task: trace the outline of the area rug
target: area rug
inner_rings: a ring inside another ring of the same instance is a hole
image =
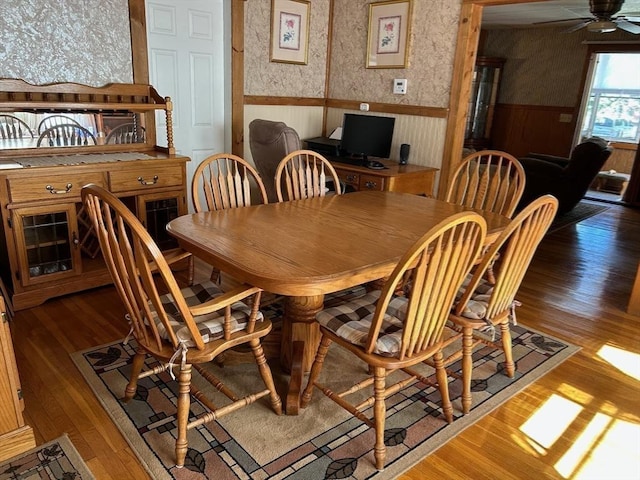
[[[25,480],[90,480],[95,478],[82,459],[66,434],[56,439],[36,447],[4,462],[0,463],[0,480],[18,479]]]
[[[142,463],[154,479],[327,479],[331,478],[376,479],[394,478],[575,353],[579,348],[520,326],[513,326],[513,355],[517,363],[517,373],[512,380],[502,373],[503,352],[485,347],[474,352],[473,408],[465,417],[460,412],[461,381],[451,376],[449,389],[454,408],[454,422],[448,425],[441,414],[440,396],[437,387],[418,383],[389,398],[387,404],[386,439],[387,448],[386,469],[377,473],[373,464],[374,432],[316,390],[308,407],[297,416],[275,416],[266,397],[239,411],[188,432],[189,449],[184,469],[174,467],[175,422],[177,385],[167,373],[148,377],[139,381],[137,395],[127,405],[120,401],[129,376],[135,345],[116,342],[72,354],[73,360]],[[329,352],[321,380],[338,389],[366,373],[366,367],[334,345]],[[225,365],[219,376],[238,393],[257,390],[251,383],[260,381],[255,364]],[[274,361],[272,369],[278,391],[285,391],[288,378]],[[204,412],[204,406],[192,399],[190,419]],[[281,314],[277,302],[266,310],[268,316]],[[460,372],[460,363],[451,365],[452,372]],[[193,381],[205,384],[195,371]],[[424,371],[427,376],[435,377],[432,371]],[[147,366],[155,365],[154,360],[148,359]]]
[[[579,203],[571,210],[563,215],[557,217],[554,220],[547,233],[551,233],[567,226],[581,222],[581,221],[598,214],[608,209],[609,207],[593,203],[583,202]]]

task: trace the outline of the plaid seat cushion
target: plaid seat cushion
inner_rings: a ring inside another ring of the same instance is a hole
[[[224,309],[204,315],[193,317],[204,342],[207,343],[223,337]],[[173,330],[179,341],[188,347],[196,346],[189,331],[171,296],[167,294],[162,296],[161,299]],[[195,306],[220,296],[224,293],[216,284],[210,281],[194,285],[181,289],[186,302],[190,306]],[[251,312],[251,308],[243,302],[236,302],[231,307],[231,332],[240,331],[245,327]],[[161,337],[168,340],[167,331],[155,312],[152,312]],[[263,321],[262,311],[257,313],[256,321]]]
[[[493,291],[493,286],[486,279],[482,278],[479,283],[468,302],[462,314],[463,317],[479,320],[484,319],[486,315],[490,298]],[[456,303],[458,302],[464,293],[473,275],[468,274],[456,295]]]
[[[364,347],[366,343],[372,320],[381,291],[377,290],[370,292],[344,303],[322,310],[316,315],[316,319],[321,325],[352,344]],[[382,327],[375,346],[374,353],[390,357],[396,356],[400,349],[402,332],[408,301],[405,297],[394,297],[390,302],[384,317]]]

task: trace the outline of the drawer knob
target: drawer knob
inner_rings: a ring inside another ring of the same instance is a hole
[[[143,185],[154,185],[156,184],[158,180],[158,176],[156,175],[154,175],[153,179],[150,181],[146,180],[141,176],[140,176],[136,179]]]
[[[54,187],[51,185],[46,185],[46,190],[47,190],[52,194],[65,194],[69,193],[72,187],[72,183],[68,183],[65,188],[65,190],[58,190]]]
[[[355,175],[347,175],[346,177],[346,181],[349,182],[355,182],[357,180],[357,176]]]
[[[377,187],[377,182],[373,181],[369,181],[365,182],[365,187],[368,189],[373,189]]]

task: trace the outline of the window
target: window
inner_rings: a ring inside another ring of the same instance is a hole
[[[590,75],[587,79],[588,93],[583,99],[582,110],[583,114],[580,133],[580,139],[596,136],[615,142],[639,143],[640,139],[640,53],[599,53],[593,55]]]

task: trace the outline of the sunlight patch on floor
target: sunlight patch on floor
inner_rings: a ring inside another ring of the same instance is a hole
[[[615,419],[602,413],[597,413],[587,427],[561,459],[555,465],[558,472],[565,478],[574,480],[609,479],[624,480],[622,479],[637,480],[640,476],[640,463],[638,459],[640,444],[640,425],[625,421]]]
[[[534,442],[532,446],[537,445],[543,449],[548,450],[566,430],[580,413],[583,408],[581,405],[554,393],[519,429]]]
[[[598,351],[597,356],[603,359],[622,372],[636,380],[640,380],[640,354],[631,352],[609,345],[605,345]]]

